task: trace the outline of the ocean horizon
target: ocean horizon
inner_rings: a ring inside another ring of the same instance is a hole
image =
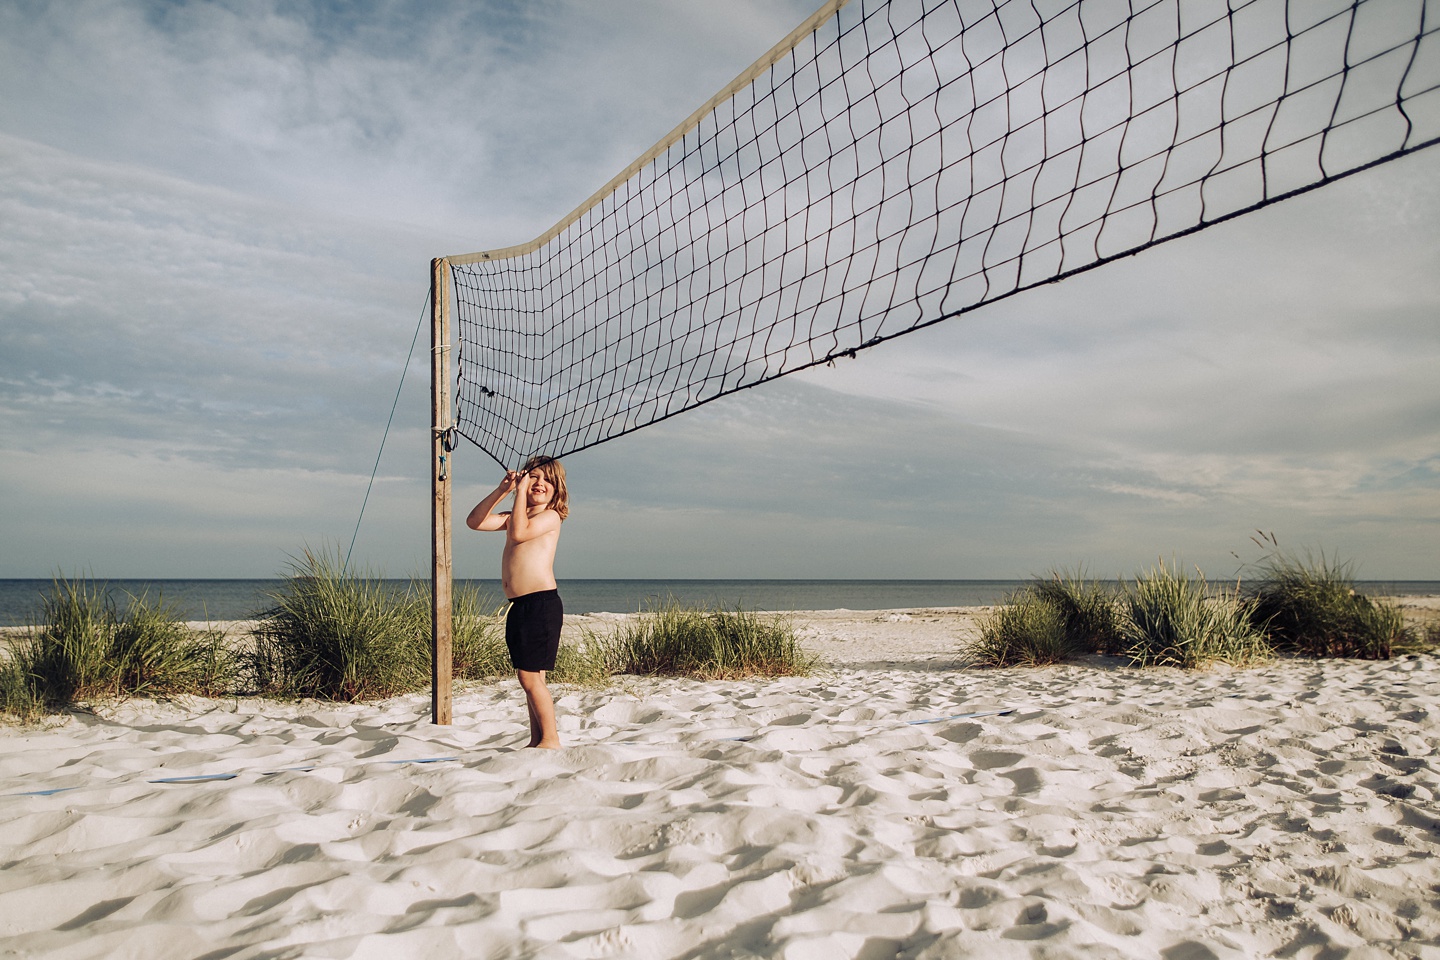
[[[987,605],[999,602],[1032,579],[907,580],[903,579],[619,579],[575,578],[558,581],[567,614],[628,613],[673,600],[686,606],[706,606],[774,612],[839,609],[866,610]],[[239,579],[154,579],[100,579],[114,600],[123,603],[127,595],[157,597],[175,606],[185,620],[217,621],[251,619],[272,605],[268,598],[285,583],[279,578]],[[44,597],[54,586],[51,578],[0,579],[0,626],[19,626],[37,622]],[[1365,594],[1391,596],[1440,595],[1440,580],[1369,580],[1356,583]],[[498,605],[503,599],[497,580],[456,579],[456,586],[476,585]],[[386,579],[386,583],[399,593],[409,586],[409,579]]]

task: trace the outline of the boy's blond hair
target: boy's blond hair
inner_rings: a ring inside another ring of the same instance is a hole
[[[559,461],[549,456],[537,455],[529,458],[520,472],[526,474],[537,469],[552,486],[554,491],[548,508],[554,510],[560,517],[562,521],[568,517],[569,512],[565,470]]]

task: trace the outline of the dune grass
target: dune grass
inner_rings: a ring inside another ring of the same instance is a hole
[[[1392,654],[1422,654],[1440,651],[1440,620],[1432,620],[1422,625],[1419,625],[1407,631],[1402,641],[1396,644],[1392,650]]]
[[[1246,666],[1266,661],[1273,653],[1262,631],[1254,623],[1251,603],[1236,591],[1213,590],[1202,575],[1190,576],[1177,567],[1161,564],[1137,576],[1120,600],[1119,633],[1124,652],[1136,665],[1197,668],[1216,663]]]
[[[493,597],[472,584],[464,584],[452,592],[452,674],[454,678],[477,680],[505,675],[512,672],[498,609]],[[431,626],[430,584],[414,580],[411,591],[423,600],[423,659],[428,675]]]
[[[260,616],[249,664],[255,691],[273,695],[349,701],[384,698],[418,689],[429,681],[428,652],[422,644],[424,637],[421,603],[408,593],[397,597],[378,576],[344,574],[336,556],[306,551],[303,557],[294,559],[281,587],[269,597],[273,605]]]
[[[27,676],[19,667],[15,660],[9,657],[0,660],[0,714],[28,721],[36,719],[44,712],[42,703],[37,697],[37,691]]]
[[[308,697],[352,702],[386,698],[422,689],[430,684],[431,600],[429,583],[416,580],[398,594],[377,575],[345,572],[337,554],[309,551],[293,561],[280,589],[270,597],[273,605],[259,617],[255,647],[246,660],[253,690],[277,696]],[[509,663],[500,626],[488,598],[474,587],[462,587],[452,596],[452,675],[458,679],[477,679],[509,672]]]
[[[1078,653],[1112,654],[1121,652],[1122,642],[1120,637],[1115,593],[1110,587],[1086,577],[1082,566],[1075,574],[1068,570],[1052,571],[1047,578],[1038,578],[1028,587],[1032,594],[1049,603],[1058,611],[1064,623],[1069,645]]]
[[[1058,571],[1027,584],[980,621],[980,638],[966,650],[975,663],[985,666],[1035,666],[1068,661],[1085,654],[1118,652],[1122,644],[1118,632],[1115,594],[1104,585],[1085,577],[1083,568],[1078,572]]]
[[[547,681],[554,683],[588,687],[598,687],[608,685],[617,671],[611,668],[612,658],[609,649],[603,644],[597,644],[587,637],[577,644],[562,643],[558,651],[555,669],[547,673]],[[509,663],[507,659],[506,666],[509,673]]]
[[[753,611],[682,607],[673,600],[643,612],[608,635],[585,633],[584,651],[612,673],[658,676],[682,676],[703,679],[729,679],[751,676],[806,675],[818,659],[802,650],[790,621],[782,617],[762,617]]]
[[[1052,599],[1026,587],[1014,594],[980,620],[980,639],[969,646],[967,653],[977,665],[991,667],[1014,666],[1038,666],[1062,662],[1071,659],[1080,652],[1072,641],[1060,608]]]
[[[1270,658],[1271,648],[1252,620],[1251,603],[1232,591],[1213,589],[1200,574],[1193,577],[1163,563],[1139,575],[1119,595],[1081,573],[1057,572],[1026,585],[980,621],[980,638],[966,650],[973,662],[983,666],[1035,666],[1060,663],[1093,653],[1126,655],[1135,665],[1195,668],[1218,662],[1247,666]]]
[[[1259,575],[1250,588],[1253,598],[1252,621],[1265,632],[1278,650],[1305,656],[1389,659],[1396,646],[1404,646],[1411,640],[1400,611],[1388,603],[1370,599],[1356,591],[1352,565],[1320,555],[1319,559],[1274,552],[1259,564]]]
[[[78,701],[95,701],[125,696],[216,695],[232,688],[237,662],[219,631],[194,631],[181,621],[177,608],[160,597],[129,596],[122,607],[115,602],[104,583],[87,578],[56,578],[49,593],[42,598],[37,626],[22,636],[0,666],[0,709],[23,718],[60,710]]]

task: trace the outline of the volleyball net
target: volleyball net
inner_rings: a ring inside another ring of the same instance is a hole
[[[1030,288],[1101,265],[1436,143],[1440,136],[1440,0],[849,0],[834,0],[557,226],[529,244],[450,258],[460,339],[456,430],[508,467],[533,454],[564,456],[786,373],[827,362]]]

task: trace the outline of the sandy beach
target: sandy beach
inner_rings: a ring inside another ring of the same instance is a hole
[[[623,678],[611,689],[557,689],[563,752],[525,751],[522,698],[514,681],[461,687],[451,728],[429,725],[427,694],[362,706],[241,700],[128,701],[35,727],[0,727],[0,957],[66,958],[497,957],[778,958],[785,960],[991,958],[1440,957],[1440,658],[1428,654],[1386,662],[1282,660],[1255,670],[1134,670],[1111,658],[1047,669],[959,670],[958,643],[975,629],[976,609],[797,613],[801,640],[827,662],[814,676],[766,681],[704,682]],[[1408,615],[1434,615],[1437,600],[1409,598]],[[566,629],[603,626],[604,617],[573,618]]]

